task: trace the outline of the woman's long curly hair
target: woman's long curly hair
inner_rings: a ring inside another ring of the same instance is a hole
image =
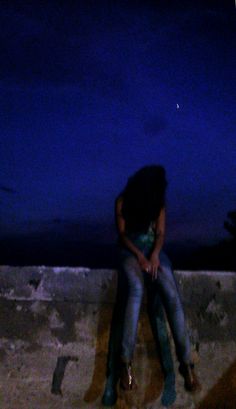
[[[127,230],[134,232],[146,232],[151,222],[157,219],[161,210],[165,204],[165,192],[167,184],[165,174],[165,169],[159,165],[149,165],[151,166],[146,166],[137,171],[134,175],[129,178],[125,188],[121,194],[123,199],[122,214],[126,222]]]

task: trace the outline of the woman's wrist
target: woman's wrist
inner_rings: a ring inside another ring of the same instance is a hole
[[[144,258],[144,254],[140,251],[137,251],[136,254],[137,259],[140,260]]]
[[[160,250],[156,249],[154,249],[151,255],[152,256],[158,258],[160,253]]]
[[[120,240],[124,247],[126,248],[133,253],[134,256],[139,260],[143,257],[144,257],[143,253],[140,251],[138,247],[136,247],[134,243],[127,237],[125,233],[124,233],[120,236]]]

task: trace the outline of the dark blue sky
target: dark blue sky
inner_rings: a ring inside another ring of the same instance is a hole
[[[113,203],[115,197],[125,184],[128,176],[142,166],[151,163],[159,163],[165,166],[169,183],[167,194],[168,220],[167,239],[200,243],[209,243],[228,236],[223,227],[227,212],[236,208],[236,15],[234,2],[122,1],[47,2],[2,2],[0,9],[1,74],[0,79],[0,161],[1,165],[0,184],[1,234],[59,229],[75,230],[88,223],[100,231],[105,241],[114,236],[113,215]],[[101,225],[110,226],[102,232]]]

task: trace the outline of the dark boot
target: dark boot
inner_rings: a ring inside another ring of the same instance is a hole
[[[166,374],[164,378],[164,385],[161,400],[162,405],[167,407],[172,405],[175,401],[176,399],[175,380],[175,374],[173,373],[168,373],[170,374]]]
[[[186,390],[190,392],[197,392],[201,390],[201,386],[196,374],[195,375],[194,369],[194,365],[192,364],[182,364],[184,363],[180,364],[179,369],[180,374],[183,376],[184,380],[184,385]]]
[[[116,403],[117,399],[117,381],[112,378],[111,376],[107,378],[107,379],[104,392],[102,398],[102,402],[103,406],[112,406]]]

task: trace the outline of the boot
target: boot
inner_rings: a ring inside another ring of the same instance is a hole
[[[164,384],[161,400],[162,405],[166,407],[170,406],[174,403],[176,399],[175,380],[175,376],[174,372],[169,372],[171,373],[166,374],[164,378]]]
[[[132,367],[131,363],[121,362],[120,369],[120,387],[124,390],[132,390],[137,389],[137,385],[134,378],[132,371]]]
[[[116,387],[117,383],[111,376],[107,378],[107,379],[104,392],[102,398],[102,402],[103,406],[114,406],[117,400],[117,389]]]
[[[201,386],[196,374],[195,375],[194,369],[194,365],[192,364],[186,364],[182,363],[181,365],[180,363],[179,370],[180,374],[183,376],[184,380],[184,385],[186,390],[193,393],[201,390]]]

